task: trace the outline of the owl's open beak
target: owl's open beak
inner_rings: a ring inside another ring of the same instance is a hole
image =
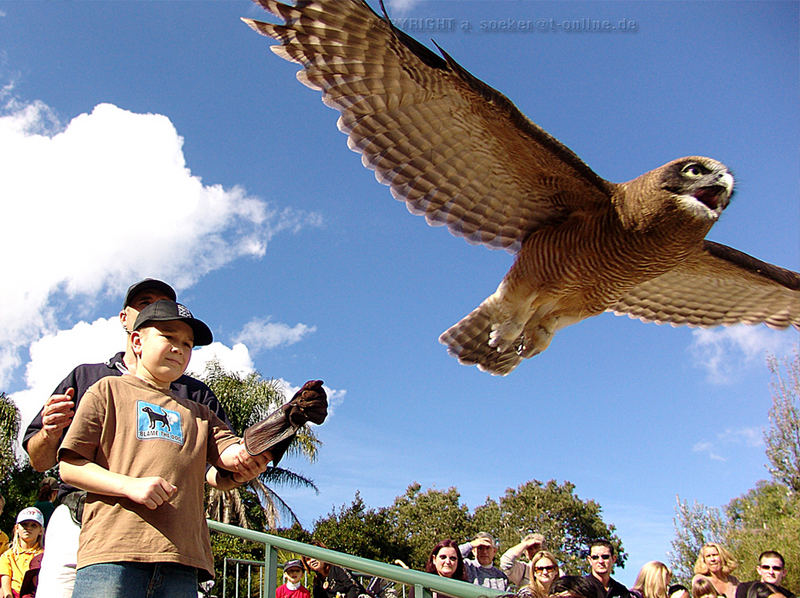
[[[693,196],[713,211],[717,211],[721,206],[723,209],[727,206],[729,195],[727,187],[715,185],[713,186],[705,187],[698,190]]]

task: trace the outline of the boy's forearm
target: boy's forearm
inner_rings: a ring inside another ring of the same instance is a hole
[[[171,499],[177,490],[175,486],[160,476],[134,477],[110,471],[74,453],[69,452],[61,457],[60,472],[63,481],[93,493],[109,496],[123,497],[154,510]]]
[[[73,456],[62,458],[59,469],[62,480],[67,483],[77,487],[94,493],[111,496],[127,496],[124,491],[125,483],[130,477],[123,474],[114,473],[84,458]]]

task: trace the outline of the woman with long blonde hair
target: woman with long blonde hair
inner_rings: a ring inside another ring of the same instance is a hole
[[[668,598],[668,589],[672,575],[669,569],[664,563],[657,561],[650,561],[643,566],[637,576],[634,584],[631,589],[631,593],[639,598]]]
[[[721,545],[713,542],[708,542],[701,549],[694,567],[695,574],[693,581],[699,576],[704,577],[710,581],[714,587],[718,596],[724,596],[728,598],[735,598],[736,590],[739,583],[738,579],[732,575],[738,564],[731,554]]]
[[[556,557],[550,551],[540,550],[534,554],[529,563],[528,577],[530,580],[529,584],[521,589],[518,594],[520,596],[534,598],[547,598],[552,582],[560,576],[560,571]]]

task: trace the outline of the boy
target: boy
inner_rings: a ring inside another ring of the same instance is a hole
[[[88,491],[83,518],[73,598],[141,596],[172,598],[196,596],[198,578],[213,578],[213,561],[203,508],[203,484],[206,462],[235,472],[247,468],[253,459],[226,425],[204,405],[174,395],[169,384],[181,376],[188,365],[192,348],[212,343],[211,330],[183,306],[170,300],[158,300],[140,311],[130,338],[137,361],[134,375],[103,378],[87,390],[58,453],[62,480]]]
[[[283,575],[285,583],[276,589],[276,598],[312,598],[308,589],[302,585],[305,568],[301,560],[295,559],[287,561],[283,566]]]

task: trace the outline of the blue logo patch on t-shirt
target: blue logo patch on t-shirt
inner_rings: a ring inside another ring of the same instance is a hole
[[[157,405],[142,401],[137,401],[137,413],[138,417],[137,434],[138,439],[162,439],[171,441],[182,445],[184,441],[181,424],[181,417],[178,412],[165,409]]]

